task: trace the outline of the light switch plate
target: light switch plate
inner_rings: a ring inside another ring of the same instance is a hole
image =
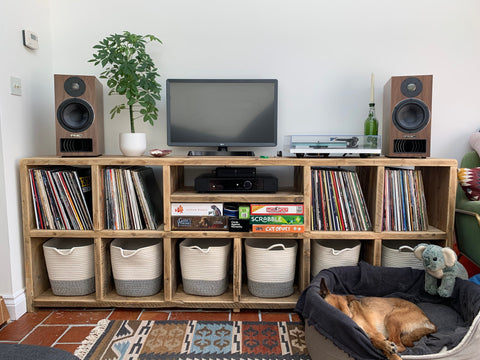
[[[10,79],[10,93],[13,95],[21,96],[22,94],[21,78],[11,76]]]

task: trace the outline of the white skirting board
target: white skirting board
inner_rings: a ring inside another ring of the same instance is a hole
[[[26,300],[26,296],[25,289],[23,289],[13,294],[3,294],[2,296],[10,316],[10,320],[16,320],[20,318],[24,314],[27,312]]]

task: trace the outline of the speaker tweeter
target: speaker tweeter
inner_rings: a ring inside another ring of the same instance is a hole
[[[100,156],[104,151],[104,133],[103,110],[103,89],[101,84],[95,76],[68,75],[59,75],[54,75],[55,93],[56,123],[56,148],[57,156]]]
[[[383,118],[383,151],[386,156],[391,157],[430,157],[431,119],[432,87],[433,79],[433,75],[422,75],[420,76],[401,76],[393,77],[388,81],[384,87]]]

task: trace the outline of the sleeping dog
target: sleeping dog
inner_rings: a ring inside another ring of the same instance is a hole
[[[402,358],[396,353],[405,351],[406,347],[412,347],[414,342],[426,335],[436,332],[436,326],[432,323],[418,306],[409,301],[398,298],[364,297],[358,297],[351,295],[339,295],[330,293],[324,280],[322,277],[320,287],[320,294],[327,303],[335,307],[347,315],[361,327],[370,339],[373,345],[384,353],[389,360],[398,360]]]

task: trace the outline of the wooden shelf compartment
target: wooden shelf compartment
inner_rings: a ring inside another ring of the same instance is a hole
[[[30,237],[25,243],[24,251],[25,253],[25,270],[27,294],[27,311],[33,311],[34,307],[39,307],[46,306],[51,307],[58,303],[58,306],[86,306],[97,301],[98,281],[99,265],[96,261],[95,270],[96,292],[82,296],[60,296],[53,294],[50,283],[43,248],[43,244],[51,238],[51,236],[45,237]],[[95,247],[95,240],[93,239]]]

